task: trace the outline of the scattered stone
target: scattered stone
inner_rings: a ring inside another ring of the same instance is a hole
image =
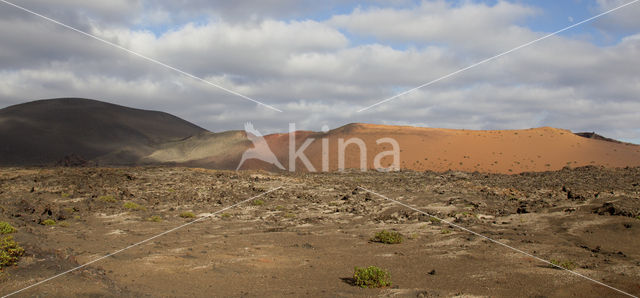
[[[640,200],[632,198],[624,197],[614,201],[606,202],[600,207],[595,209],[594,212],[600,215],[613,215],[620,216],[635,217],[640,216]]]

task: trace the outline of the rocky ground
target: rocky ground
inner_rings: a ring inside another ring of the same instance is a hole
[[[556,261],[578,273],[636,296],[640,295],[640,168],[612,169],[588,167],[551,172],[508,175],[453,172],[344,173],[302,174],[222,171],[163,167],[155,168],[0,168],[0,218],[17,228],[14,238],[26,251],[16,266],[4,268],[0,276],[0,295],[10,293],[202,217],[206,218],[16,294],[20,296],[323,296],[444,297],[457,296],[616,297],[624,294],[562,270],[364,190],[368,189],[541,258]],[[365,289],[353,285],[353,267],[373,265],[389,270],[393,285],[380,289]],[[401,232],[405,240],[399,244],[385,244],[371,241],[372,236],[383,229]],[[222,209],[277,187],[281,188],[227,210]]]

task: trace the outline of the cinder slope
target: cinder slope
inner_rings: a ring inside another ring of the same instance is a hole
[[[0,110],[0,165],[47,165],[55,163],[66,155],[75,154],[87,159],[98,159],[107,164],[127,164],[136,162],[139,158],[152,152],[159,144],[186,138],[190,136],[206,132],[206,130],[172,115],[162,112],[140,110],[93,100],[77,98],[60,98],[35,101],[8,107]]]
[[[508,173],[555,170],[568,166],[574,167],[592,165],[611,167],[640,166],[640,146],[581,137],[567,130],[546,127],[521,130],[499,130],[487,131],[461,130],[363,124],[350,124],[325,133],[296,132],[296,148],[299,148],[306,139],[311,138],[315,139],[304,152],[317,172],[322,170],[322,138],[329,139],[329,171],[338,170],[338,139],[348,140],[352,138],[360,138],[366,146],[366,169],[374,169],[373,161],[375,156],[381,152],[391,150],[391,144],[387,143],[377,144],[376,141],[385,138],[393,138],[398,142],[400,153],[400,165],[401,169],[442,171],[451,170]],[[284,165],[288,166],[288,154],[289,134],[277,134],[266,137],[272,149]],[[345,168],[360,168],[360,151],[357,145],[351,144],[345,149]],[[390,166],[392,160],[391,155],[382,159],[382,167]],[[297,159],[296,170],[308,170],[301,161]]]
[[[186,139],[170,142],[163,144],[155,151],[141,159],[139,163],[146,164],[171,164],[193,166],[199,166],[211,168],[232,169],[236,168],[243,152],[249,148],[251,142],[246,137],[246,133],[242,131],[226,131],[228,132],[217,133],[205,132]]]

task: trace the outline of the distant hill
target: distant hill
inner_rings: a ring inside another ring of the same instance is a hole
[[[61,166],[96,165],[171,165],[222,169],[236,169],[244,153],[254,146],[244,131],[211,132],[167,113],[135,109],[93,100],[74,98],[63,98],[36,101],[0,109],[0,166],[56,165]],[[380,156],[382,152],[388,152],[394,145],[383,139],[391,138],[398,142],[399,154],[398,166],[402,169],[444,171],[450,170],[487,172],[512,174],[530,171],[558,170],[566,166],[575,167],[589,165],[611,167],[640,166],[640,146],[619,142],[591,133],[573,133],[567,130],[547,127],[518,130],[464,130],[352,123],[326,132],[295,131],[296,149],[307,141],[311,141],[304,152],[312,167],[321,172],[326,164],[329,171],[339,170],[340,155],[339,142],[359,139],[347,146],[343,157],[345,169],[359,169],[361,165],[361,150],[355,143],[365,144],[363,161],[369,171],[376,168],[375,157],[380,155],[378,167],[389,167],[394,159],[392,155]],[[264,137],[273,158],[289,170],[289,133],[270,134]],[[241,169],[279,170],[275,165],[249,156],[242,164]],[[307,171],[307,167],[299,158],[295,164],[297,171]],[[323,155],[328,162],[323,164]],[[327,144],[326,153],[323,144]]]
[[[236,169],[239,161],[244,151],[252,146],[244,131],[227,131],[220,133],[214,133],[208,132],[197,135],[181,140],[169,142],[162,145],[155,151],[140,160],[140,164],[170,164],[221,169]]]
[[[511,174],[527,172],[558,170],[564,167],[597,166],[613,167],[640,166],[640,146],[593,138],[585,138],[563,129],[545,127],[517,130],[464,130],[352,123],[326,132],[300,131],[295,132],[296,148],[300,148],[307,140],[314,139],[304,151],[315,171],[323,171],[323,138],[327,143],[326,157],[329,171],[339,170],[340,155],[338,145],[341,138],[344,142],[357,138],[366,146],[364,162],[368,170],[376,169],[374,162],[376,156],[392,149],[392,144],[384,142],[384,138],[392,138],[398,142],[400,168],[419,171],[474,171]],[[166,145],[146,158],[158,162],[167,161],[183,165],[215,168],[234,169],[238,164],[242,152],[253,145],[245,139],[244,132],[229,132],[220,134],[209,134]],[[280,163],[289,168],[289,133],[265,135],[266,141]],[[361,166],[361,152],[358,146],[352,143],[344,151],[344,168],[358,170]],[[278,170],[275,166],[252,158],[245,162],[241,169]],[[391,155],[380,159],[381,167],[389,167],[393,159]],[[296,162],[296,171],[308,171],[306,166],[299,158]]]
[[[337,128],[326,133],[300,131],[296,133],[296,148],[302,145],[307,138],[315,139],[304,152],[316,171],[322,168],[322,139],[328,139],[328,165],[330,171],[337,170],[339,161],[338,144],[340,139],[346,141],[352,138],[359,138],[366,146],[366,169],[374,169],[374,159],[380,152],[391,150],[391,144],[387,143],[376,144],[376,141],[385,138],[392,138],[397,141],[400,152],[400,168],[421,171],[429,170],[438,171],[456,170],[473,172],[512,173],[558,170],[564,167],[597,166],[613,167],[640,166],[640,146],[595,138],[585,138],[563,129],[545,127],[517,130],[465,130],[353,123]],[[289,134],[273,134],[265,137],[281,163],[288,165]],[[344,152],[345,168],[350,169],[360,168],[360,151],[358,145],[350,144]],[[381,166],[388,167],[391,163],[393,157],[387,156],[381,159]],[[301,161],[297,160],[295,169],[305,171],[306,167]]]
[[[0,165],[52,165],[69,158],[89,160],[99,160],[106,157],[103,161],[109,164],[128,164],[137,162],[139,158],[152,152],[161,144],[208,132],[204,129],[170,114],[131,108],[89,99],[75,98],[59,98],[34,101],[5,108],[0,110]]]

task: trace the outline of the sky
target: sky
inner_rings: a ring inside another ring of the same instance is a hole
[[[354,122],[464,129],[520,129],[549,126],[577,131],[592,131],[611,137],[640,144],[640,1],[611,13],[363,111],[358,110],[534,40],[633,0],[450,1],[428,0],[327,1],[295,0],[226,1],[220,0],[127,0],[93,1],[60,0],[54,1],[8,0],[18,5],[278,109],[279,112],[189,77],[0,2],[0,108],[39,99],[63,97],[85,97],[137,108],[164,111],[178,116],[212,131],[241,130],[248,121],[263,133],[286,132],[291,122],[299,129],[319,131],[324,125],[334,128]]]

